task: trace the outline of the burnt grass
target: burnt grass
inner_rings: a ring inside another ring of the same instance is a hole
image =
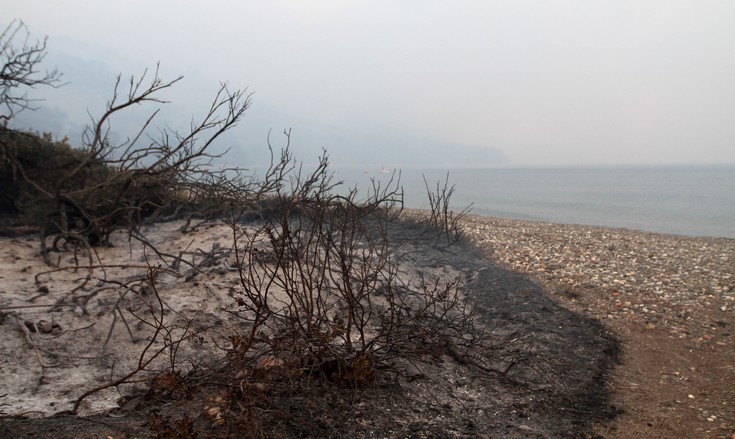
[[[402,224],[391,232],[397,241],[410,243],[398,262],[419,267],[449,267],[462,272],[465,279],[463,291],[476,308],[481,323],[489,328],[491,337],[497,337],[493,364],[477,364],[443,352],[412,360],[426,376],[406,378],[389,370],[379,372],[374,384],[357,389],[336,386],[319,380],[305,378],[285,383],[238,411],[239,422],[216,425],[203,411],[213,396],[221,391],[215,371],[203,377],[189,377],[192,385],[179,392],[148,392],[131,408],[85,418],[66,415],[40,419],[19,417],[0,418],[0,437],[35,437],[74,438],[111,436],[116,439],[128,437],[241,437],[360,438],[497,437],[580,438],[597,437],[592,430],[593,424],[614,418],[617,410],[610,403],[609,375],[620,359],[620,343],[597,320],[568,310],[550,299],[550,294],[528,276],[502,267],[487,259],[480,250],[462,240],[449,246],[423,234],[413,224]]]

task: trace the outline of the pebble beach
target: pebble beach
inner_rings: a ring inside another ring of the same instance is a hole
[[[598,431],[605,438],[652,437],[675,437],[682,433],[690,437],[705,437],[735,439],[735,409],[733,405],[733,354],[735,319],[735,239],[681,236],[622,229],[528,221],[468,215],[462,219],[465,234],[496,263],[529,275],[544,286],[549,295],[565,306],[599,320],[622,340],[623,360],[611,382],[614,393],[614,402],[624,413],[611,424],[601,425]]]
[[[514,270],[530,274],[542,282],[549,282],[568,299],[585,296],[586,311],[601,319],[615,319],[624,316],[634,316],[651,325],[666,326],[671,332],[683,337],[697,333],[697,329],[713,322],[694,322],[698,310],[705,308],[713,310],[724,320],[735,320],[735,240],[723,238],[707,238],[660,234],[623,229],[549,223],[467,215],[463,220],[465,234],[498,263]]]

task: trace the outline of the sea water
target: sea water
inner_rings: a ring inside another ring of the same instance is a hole
[[[471,212],[476,214],[528,220],[540,220],[560,223],[605,226],[684,235],[735,238],[735,165],[708,166],[636,167],[562,167],[554,168],[440,169],[400,169],[400,185],[404,191],[405,207],[429,208],[424,177],[433,191],[439,181],[442,188],[448,174],[449,186],[455,189],[449,206],[454,210],[460,210],[472,204]],[[337,168],[335,178],[343,181],[347,187],[357,186],[362,192],[371,187],[373,181],[385,186],[391,177],[398,177],[392,170],[380,169]]]

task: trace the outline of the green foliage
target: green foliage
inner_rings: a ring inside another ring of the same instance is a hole
[[[71,192],[91,186],[109,177],[114,171],[101,162],[92,160],[90,165],[86,166],[72,178],[66,178],[69,173],[90,157],[83,150],[72,148],[66,139],[55,142],[50,134],[37,135],[32,133],[18,132],[2,127],[0,131],[0,216],[14,216],[17,221],[26,225],[43,227],[49,214],[56,208],[56,194],[63,192]]]

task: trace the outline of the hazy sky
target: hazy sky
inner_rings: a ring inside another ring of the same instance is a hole
[[[193,72],[255,91],[253,102],[333,130],[336,136],[348,139],[373,130],[402,138],[426,139],[436,143],[498,148],[516,165],[735,163],[735,1],[616,0],[606,1],[460,1],[407,0],[403,1],[182,1],[22,0],[3,4],[3,24],[13,18],[23,19],[34,35],[49,35],[51,51],[55,40],[76,42],[88,58],[108,62],[109,57],[150,65],[160,60],[168,77]]]

